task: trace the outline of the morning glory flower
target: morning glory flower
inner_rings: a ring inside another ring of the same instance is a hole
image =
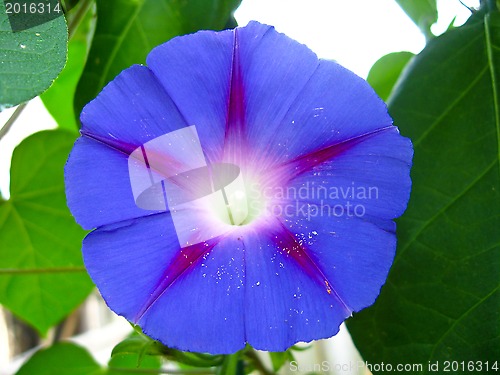
[[[399,134],[383,103],[365,81],[334,62],[319,59],[308,48],[265,25],[252,21],[248,26],[219,32],[205,31],[176,38],[152,50],[147,59],[147,66],[135,65],[119,74],[81,113],[81,136],[76,142],[65,168],[67,203],[80,226],[92,230],[82,243],[85,266],[110,309],[141,327],[145,333],[171,347],[183,350],[216,353],[234,353],[248,344],[260,350],[283,351],[297,342],[332,337],[345,319],[374,302],[388,274],[396,250],[395,219],[404,212],[410,193],[411,142]]]

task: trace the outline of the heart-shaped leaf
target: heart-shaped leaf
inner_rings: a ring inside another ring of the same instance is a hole
[[[61,9],[52,17],[45,13],[48,17],[46,22],[29,24],[37,20],[31,20],[23,13],[15,13],[12,0],[8,2],[0,1],[0,111],[26,101],[40,94],[50,86],[65,65],[67,48],[67,29],[65,20]],[[12,28],[11,22],[21,22],[24,26],[22,30],[14,32]],[[6,4],[12,13],[10,21],[7,12]],[[43,7],[44,12],[49,11],[48,7]],[[49,7],[52,13],[56,11],[53,7]]]
[[[387,101],[397,81],[405,67],[414,55],[413,53],[404,51],[402,52],[397,52],[388,54],[377,60],[370,70],[367,79],[368,82],[380,97],[385,101]]]
[[[14,151],[11,169],[11,198],[7,201],[0,200],[0,303],[44,334],[50,327],[57,323],[78,306],[92,290],[93,285],[84,269],[81,253],[81,242],[85,233],[75,222],[66,206],[64,188],[63,168],[76,136],[66,131],[44,131],[31,136],[22,142]]]
[[[106,375],[106,370],[100,366],[88,352],[84,348],[72,343],[58,343],[48,348],[40,350],[33,355],[19,370],[15,375],[55,375]]]
[[[461,28],[452,30],[432,41],[411,63],[391,99],[389,108],[397,126],[414,141],[415,154],[412,172],[413,188],[408,210],[398,222],[398,250],[388,281],[375,305],[361,312],[348,322],[348,327],[361,354],[370,363],[419,363],[424,365],[424,373],[430,372],[426,365],[439,361],[440,373],[444,373],[444,361],[475,361],[472,368],[461,368],[457,373],[479,373],[481,364],[486,370],[485,360],[491,364],[500,359],[500,173],[499,153],[500,133],[500,14],[480,12]]]

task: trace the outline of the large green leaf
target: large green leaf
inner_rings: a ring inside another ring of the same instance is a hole
[[[89,36],[92,36],[95,12],[92,6],[86,13],[82,21],[74,32],[72,37],[68,44],[68,56],[66,65],[51,87],[40,96],[45,106],[56,121],[59,127],[76,131],[78,126],[76,121],[77,117],[74,111],[73,101],[77,85],[84,68],[89,48],[90,40]],[[78,13],[85,4],[82,4],[71,11]],[[69,21],[70,25],[73,22]]]
[[[105,370],[99,365],[85,349],[72,343],[58,343],[51,347],[38,351],[20,368],[16,375],[102,375],[106,374]]]
[[[128,354],[121,354],[113,356],[109,361],[108,368],[100,366],[86,349],[70,342],[60,342],[48,348],[39,350],[20,368],[16,375],[125,375],[137,373],[139,374],[146,373],[157,374],[161,366],[161,358],[148,356],[138,363],[138,353]]]
[[[425,364],[439,360],[443,371],[444,360],[467,361],[498,361],[500,357],[500,175],[499,151],[500,131],[500,16],[498,12],[487,14],[481,12],[461,28],[453,30],[434,40],[412,61],[391,99],[389,108],[396,125],[414,141],[415,154],[412,172],[413,188],[408,210],[398,222],[398,250],[388,281],[375,305],[361,312],[348,322],[348,327],[361,354],[368,362],[401,363],[413,362]]]
[[[14,151],[11,169],[11,198],[7,201],[0,200],[0,303],[33,326],[42,334],[76,308],[92,290],[92,284],[84,268],[81,253],[81,242],[85,233],[75,222],[66,206],[64,190],[63,168],[76,135],[63,131],[44,131],[31,136],[22,142]]]
[[[436,0],[395,0],[405,12],[421,30],[428,39],[434,36],[433,35],[430,30],[430,28],[436,21],[437,23],[438,16]]]
[[[95,97],[105,84],[111,80],[124,69],[134,64],[145,63],[146,56],[154,47],[176,36],[191,33],[201,29],[223,29],[230,20],[232,13],[242,0],[97,0],[97,8],[98,18],[96,30],[87,62],[78,86],[75,101],[75,109],[78,114],[85,104]]]
[[[388,54],[377,60],[370,70],[367,79],[368,83],[372,86],[378,95],[385,101],[387,101],[396,83],[404,68],[414,55],[412,52],[397,52]]]
[[[60,128],[77,131],[78,127],[74,110],[73,103],[74,93],[85,63],[86,53],[86,46],[84,41],[80,40],[73,40],[69,43],[68,52],[68,63],[49,90],[42,94],[41,98],[46,108],[56,121]]]
[[[4,1],[0,1],[0,111],[28,100],[38,95],[49,87],[63,68],[66,60],[67,40],[67,30],[65,20],[62,15],[51,20],[21,31],[13,32],[7,15]],[[15,17],[24,17],[19,14]]]

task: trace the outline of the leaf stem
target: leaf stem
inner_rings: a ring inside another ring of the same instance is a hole
[[[14,123],[20,115],[25,108],[27,104],[27,102],[19,104],[11,116],[0,130],[0,140],[6,135]]]
[[[68,25],[68,38],[69,40],[73,36],[82,20],[89,10],[92,5],[94,1],[95,0],[84,0],[80,2],[81,4],[78,8],[78,9],[75,15],[69,20]]]
[[[494,48],[493,42],[490,29],[491,29],[490,21],[491,15],[487,14],[484,18],[484,22],[487,54],[491,80],[492,84],[492,91],[494,107],[495,119],[497,131],[497,140],[499,157],[500,159],[500,121],[499,98],[500,96],[497,89],[498,85],[497,81],[498,79],[496,72],[496,62],[494,58],[493,48]]]

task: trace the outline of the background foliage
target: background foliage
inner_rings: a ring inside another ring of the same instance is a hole
[[[485,1],[464,26],[450,29],[438,38],[429,29],[437,19],[436,0],[397,1],[426,36],[427,46],[416,56],[408,52],[396,52],[382,57],[372,68],[367,79],[389,106],[389,110],[402,134],[411,138],[414,144],[413,190],[408,209],[398,223],[398,251],[389,278],[376,303],[348,320],[348,328],[363,358],[372,363],[422,363],[428,373],[427,363],[440,361],[442,374],[444,361],[500,363],[500,15],[496,0]],[[10,196],[8,200],[0,198],[0,303],[43,335],[75,310],[92,290],[92,285],[84,269],[80,252],[81,240],[85,234],[74,222],[66,207],[62,168],[78,132],[80,109],[124,68],[143,61],[153,47],[174,37],[201,29],[221,29],[235,26],[233,14],[241,0],[74,0],[66,3],[66,15],[17,33],[12,32],[2,1],[0,7],[0,109],[20,104],[40,94],[45,105],[59,125],[59,129],[35,134],[17,146],[12,159]],[[107,366],[99,365],[84,348],[68,342],[60,342],[39,351],[26,362],[17,374],[104,374],[157,373],[166,359],[186,371],[202,368],[222,374],[257,372],[271,374],[293,359],[298,347],[283,353],[270,353],[272,368],[265,367],[251,347],[230,356],[214,356],[176,351],[153,341],[137,330],[115,348]],[[0,139],[10,127],[5,126],[0,132]],[[40,72],[41,58],[46,69]],[[477,366],[467,373],[479,372]]]
[[[376,304],[357,315],[348,325],[360,350],[368,357],[400,364],[410,357],[420,363],[431,361],[480,359],[494,362],[500,355],[500,233],[499,229],[500,199],[499,149],[500,133],[500,14],[485,9],[476,14],[463,26],[429,42],[426,48],[412,60],[390,98],[389,110],[402,132],[413,140],[415,150],[414,165],[412,172],[413,188],[408,210],[398,223],[398,252],[387,283]]]

